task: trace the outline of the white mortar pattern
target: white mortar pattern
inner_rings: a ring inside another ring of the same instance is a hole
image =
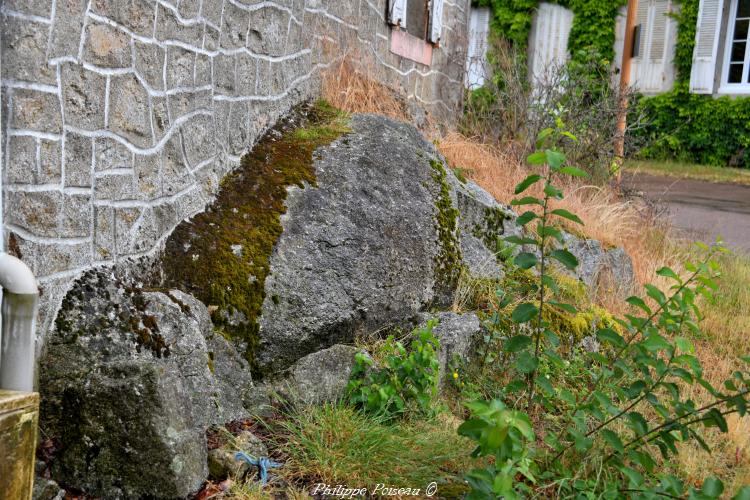
[[[69,282],[88,268],[155,253],[178,223],[201,210],[217,189],[220,178],[238,164],[242,153],[254,143],[266,127],[291,106],[316,92],[319,71],[331,63],[314,59],[323,39],[340,47],[339,58],[350,48],[358,48],[373,58],[383,83],[405,89],[408,97],[445,116],[460,105],[463,62],[462,58],[469,0],[445,1],[443,47],[437,50],[433,68],[403,60],[389,52],[384,0],[326,0],[262,1],[248,4],[233,0],[200,0],[195,17],[184,17],[177,3],[166,0],[144,0],[144,14],[102,12],[99,5],[135,5],[124,1],[100,2],[95,9],[89,0],[77,15],[67,11],[77,3],[50,1],[49,18],[0,6],[1,20],[16,19],[44,27],[46,44],[38,53],[26,54],[30,72],[53,68],[52,83],[23,79],[23,72],[5,61],[17,49],[5,46],[10,33],[2,32],[3,172],[2,185],[4,234],[3,241],[7,249],[11,236],[42,282],[56,288],[47,294],[45,330]],[[32,182],[9,182],[8,169],[12,162],[24,160],[11,154],[13,143],[24,138],[33,138]],[[251,49],[252,30],[269,19],[260,15],[281,17],[280,46],[262,38],[255,46],[270,48],[272,53]],[[78,256],[80,260],[59,261],[58,250],[86,245],[89,255]],[[122,199],[102,197],[105,181],[133,190]],[[110,56],[117,51],[117,37],[127,38],[125,66],[119,68]],[[180,68],[175,63],[183,50],[189,57],[188,80],[176,82]],[[239,57],[247,57],[256,75],[238,73]],[[99,25],[111,30],[103,40],[92,40],[90,29]],[[231,58],[229,82],[224,82],[220,58]],[[174,213],[170,219],[162,220],[155,209],[170,208]],[[134,222],[122,223],[123,210],[139,214]],[[225,21],[226,10],[247,14]],[[98,78],[103,79],[103,92],[86,101],[98,88]],[[236,47],[229,37],[238,32],[243,45]],[[54,99],[57,109],[50,109],[44,96]],[[86,185],[72,186],[82,174]],[[159,30],[167,25],[175,28],[165,35]],[[43,171],[46,162],[54,168],[52,174]],[[155,82],[149,73],[162,68]],[[446,102],[440,89],[455,98]],[[145,246],[137,251],[129,245],[141,243]],[[56,237],[48,233],[59,227]],[[239,88],[249,81],[252,88]]]

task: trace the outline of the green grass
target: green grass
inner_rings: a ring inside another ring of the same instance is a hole
[[[699,180],[711,182],[718,182],[750,185],[750,169],[742,169],[726,167],[720,167],[677,162],[648,160],[631,160],[625,163],[626,170],[630,172],[639,172],[649,174],[666,176],[678,178]]]
[[[476,460],[469,457],[474,447],[469,440],[458,435],[455,428],[461,423],[447,412],[432,420],[401,420],[394,423],[386,422],[348,406],[327,404],[321,407],[311,407],[300,409],[281,422],[277,434],[278,451],[287,456],[285,476],[299,485],[311,485],[321,482],[334,485],[339,484],[367,488],[371,492],[378,483],[403,487],[424,488],[433,481],[437,481],[442,495],[454,496],[449,491],[459,494],[466,489],[462,477],[465,472],[476,466]]]

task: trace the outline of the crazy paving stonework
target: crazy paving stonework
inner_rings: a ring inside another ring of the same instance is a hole
[[[320,69],[350,50],[373,62],[376,77],[439,116],[448,117],[460,104],[469,0],[445,1],[441,46],[434,51],[432,66],[423,66],[389,53],[391,31],[385,21],[386,0],[6,0],[0,9],[2,41],[2,84],[3,216],[5,248],[25,260],[39,278],[44,292],[41,331],[46,331],[64,290],[83,270],[155,251],[179,221],[200,211],[217,191],[221,178],[239,163],[239,158],[277,118],[295,104],[318,93]]]

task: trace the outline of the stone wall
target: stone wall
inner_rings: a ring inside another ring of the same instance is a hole
[[[22,258],[40,279],[44,294],[40,331],[47,331],[62,294],[76,276],[92,266],[108,265],[156,251],[177,223],[201,210],[215,193],[222,177],[239,163],[240,156],[258,139],[262,132],[293,105],[319,93],[320,70],[345,53],[355,51],[359,60],[372,61],[377,78],[446,120],[460,107],[469,0],[444,1],[442,44],[434,52],[432,66],[424,66],[401,58],[389,52],[391,31],[385,22],[386,0],[5,0],[2,5],[2,117],[4,249]]]

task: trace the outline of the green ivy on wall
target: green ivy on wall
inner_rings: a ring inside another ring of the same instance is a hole
[[[573,11],[574,17],[568,47],[574,61],[590,57],[592,52],[609,61],[614,58],[615,26],[615,19],[621,6],[626,5],[626,0],[603,1],[599,0],[550,0]],[[517,46],[525,48],[528,44],[528,39],[532,24],[532,16],[541,0],[472,0],[475,6],[491,7],[493,14],[493,20],[491,24],[491,30],[509,40]]]
[[[750,99],[690,94],[689,85],[699,5],[699,0],[680,0],[681,10],[675,16],[679,24],[675,59],[674,63],[677,71],[677,80],[672,91],[652,97],[643,97],[638,105],[646,114],[649,124],[642,133],[650,145],[640,152],[641,156],[648,158],[683,161],[696,163],[750,168]]]

